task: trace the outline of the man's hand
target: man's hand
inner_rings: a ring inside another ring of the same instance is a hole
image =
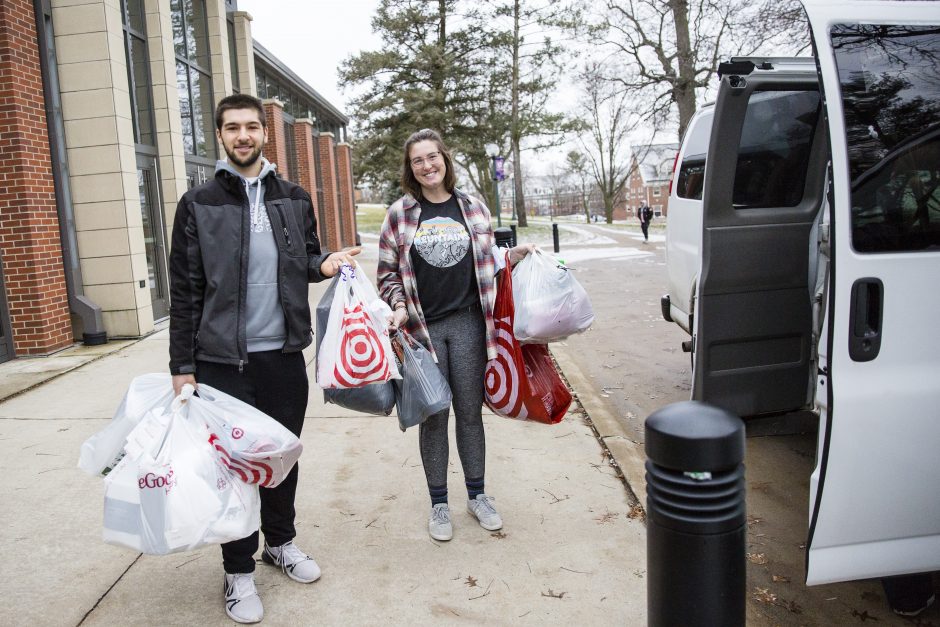
[[[361,248],[356,247],[332,253],[321,263],[320,270],[321,274],[328,278],[335,276],[339,272],[342,265],[347,264],[356,267],[357,264],[353,257],[361,252]]]
[[[403,327],[409,318],[406,307],[398,307],[393,312],[391,320],[389,324],[389,329],[390,333],[395,331],[398,329]]]
[[[184,374],[182,375],[172,375],[172,383],[174,392],[174,396],[180,396],[183,386],[188,383],[197,389],[197,384],[194,375],[190,374]]]
[[[510,264],[513,266],[522,260],[527,255],[536,251],[538,247],[534,244],[529,243],[527,244],[520,244],[510,249],[509,254]]]

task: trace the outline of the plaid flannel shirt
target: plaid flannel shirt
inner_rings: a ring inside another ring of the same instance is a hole
[[[377,281],[380,296],[393,308],[400,302],[405,302],[409,318],[404,328],[429,350],[437,362],[437,357],[432,345],[417,292],[417,284],[410,256],[410,251],[418,225],[421,210],[420,205],[411,195],[405,195],[388,208],[380,233]],[[479,291],[480,300],[485,319],[487,359],[493,359],[497,356],[493,311],[495,300],[495,283],[494,238],[488,209],[482,202],[456,189],[454,193],[457,198],[470,235],[474,257],[474,265]]]

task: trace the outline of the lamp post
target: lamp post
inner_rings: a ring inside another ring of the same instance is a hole
[[[501,228],[501,208],[499,198],[499,191],[498,187],[500,179],[499,172],[497,166],[497,159],[499,159],[499,148],[497,144],[493,143],[486,143],[485,148],[487,156],[491,159],[493,167],[492,172],[493,182],[494,180],[496,206],[497,226]]]

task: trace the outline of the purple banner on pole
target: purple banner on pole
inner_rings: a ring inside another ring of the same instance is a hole
[[[501,181],[505,180],[506,176],[504,170],[504,158],[500,156],[494,158],[495,178],[497,181]]]

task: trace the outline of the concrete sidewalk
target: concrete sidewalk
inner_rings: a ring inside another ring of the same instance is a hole
[[[280,571],[259,562],[255,577],[267,611],[264,624],[571,624],[616,625],[645,623],[645,527],[630,516],[630,496],[610,465],[577,403],[562,423],[552,426],[516,422],[487,413],[487,487],[505,521],[502,532],[487,532],[466,512],[462,470],[452,441],[450,486],[455,535],[451,542],[439,543],[429,539],[426,528],[429,503],[414,428],[402,434],[394,417],[369,417],[323,403],[310,366],[311,384],[297,501],[297,544],[316,558],[324,573],[320,581],[306,586],[289,581]],[[147,556],[101,542],[102,482],[75,468],[81,443],[107,423],[134,375],[167,371],[168,332],[163,330],[0,402],[0,439],[3,443],[0,526],[5,548],[0,559],[0,623],[22,625],[231,625],[223,611],[221,558],[217,546],[170,556]],[[375,260],[368,247],[361,260],[367,269],[375,269]],[[326,284],[311,286],[311,302],[315,305]]]

